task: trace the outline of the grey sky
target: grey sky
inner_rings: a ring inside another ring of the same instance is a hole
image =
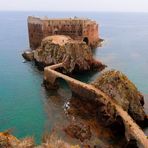
[[[41,11],[116,11],[135,12],[148,12],[148,0],[0,0],[0,10],[11,10],[36,11],[36,10]]]

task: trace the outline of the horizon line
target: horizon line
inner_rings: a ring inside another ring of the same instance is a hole
[[[81,11],[76,10],[78,11],[72,10],[59,10],[61,11],[57,10],[59,11],[53,10],[0,10],[0,12],[91,12],[89,13],[93,12],[102,13],[100,12],[106,13],[104,12],[109,13],[148,13],[148,11],[94,11],[96,10],[92,11],[93,10],[88,11],[80,10]]]
[[[53,12],[51,13],[56,12],[56,13],[61,12],[68,12],[77,13],[81,12],[82,13],[148,13],[148,11],[83,11],[85,10],[81,11],[76,11],[72,10],[74,11],[68,10],[69,11],[62,10],[58,11],[54,10],[0,10],[0,12]]]

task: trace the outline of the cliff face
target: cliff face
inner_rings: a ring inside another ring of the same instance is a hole
[[[86,70],[95,69],[102,70],[105,66],[100,62],[95,60],[93,57],[91,50],[89,46],[87,46],[85,42],[82,42],[76,41],[67,36],[58,35],[54,36],[51,36],[47,37],[44,39],[43,40],[40,47],[34,51],[34,58],[36,62],[45,66],[59,63],[63,62],[64,64],[64,71],[68,73],[72,72],[73,71],[82,71]]]
[[[112,70],[113,71],[108,71],[104,73],[99,77],[91,84],[100,89],[112,98],[116,100],[118,104],[122,106],[124,110],[126,110],[131,116],[135,121],[139,122],[144,121],[146,115],[145,114],[143,106],[144,104],[144,100],[142,94],[138,91],[136,87],[125,75],[118,71]]]

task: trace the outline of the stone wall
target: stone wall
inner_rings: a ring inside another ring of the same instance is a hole
[[[70,18],[68,19],[49,19],[47,18],[43,19],[32,17],[28,17],[28,26],[29,36],[30,48],[32,49],[36,49],[39,45],[40,47],[41,40],[45,37],[49,36],[50,35],[67,35],[76,40],[84,41],[89,45],[92,47],[94,47],[99,40],[98,24],[96,22],[89,19]]]
[[[28,17],[28,25],[29,39],[30,47],[31,49],[35,49],[40,46],[40,44],[42,40],[44,37],[43,27],[43,23],[40,19],[31,17]]]
[[[50,69],[48,67],[44,69],[44,79],[43,81],[45,87],[47,87],[45,88],[50,90],[53,89],[57,89],[59,87],[58,82],[58,78],[60,78],[67,82],[67,83],[71,90],[73,95],[77,96],[84,99],[91,100],[95,100],[96,96],[97,97],[95,92],[88,87],[86,86],[81,86],[83,85],[78,83],[80,82],[76,82],[78,81],[74,79],[69,77],[68,79],[64,78],[66,76],[60,73],[61,76],[56,75],[56,71],[52,70],[48,70]],[[50,67],[52,67],[51,65]]]

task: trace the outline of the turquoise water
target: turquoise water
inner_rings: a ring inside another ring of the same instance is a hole
[[[63,111],[64,100],[60,100],[48,99],[48,94],[41,85],[43,77],[42,71],[40,73],[32,63],[23,63],[23,58],[20,56],[24,49],[28,48],[27,16],[30,15],[38,16],[61,17],[66,17],[79,16],[88,17],[96,20],[100,25],[100,36],[105,39],[103,46],[93,51],[95,58],[99,59],[107,65],[109,69],[112,68],[120,70],[126,74],[136,85],[143,94],[148,94],[148,13],[93,13],[65,12],[0,12],[0,131],[8,129],[12,129],[14,134],[18,137],[30,136],[34,136],[38,142],[42,134],[47,130],[51,130],[54,125],[58,122],[63,123],[65,118]],[[98,73],[86,73],[88,74],[78,75],[78,79],[89,82],[95,79]],[[64,95],[62,90],[57,93]]]

